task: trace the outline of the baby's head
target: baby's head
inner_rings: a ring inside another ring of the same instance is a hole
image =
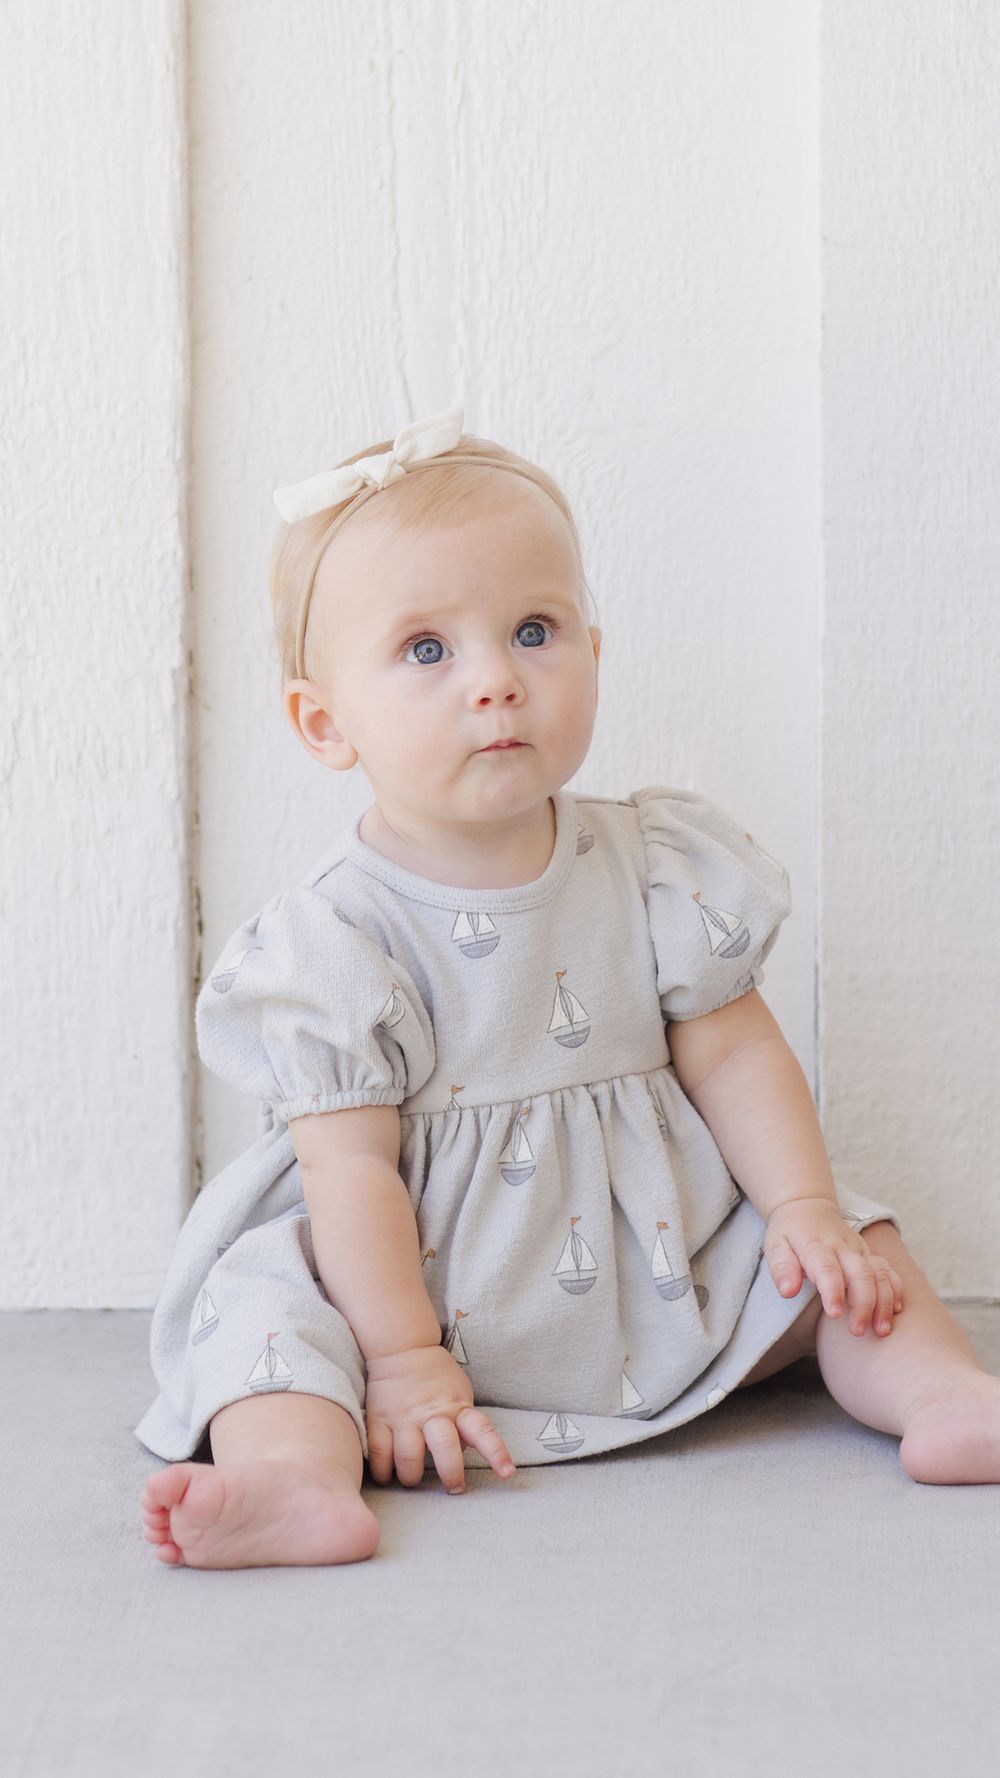
[[[566,497],[547,473],[491,442],[463,436],[450,451],[412,466],[386,485],[283,526],[272,557],[272,594],[289,721],[312,755],[337,770],[361,762],[383,811],[463,825],[514,818],[548,797],[573,775],[587,752],[594,720],[599,632],[591,626],[577,532]],[[385,443],[347,460],[352,463],[392,449]]]

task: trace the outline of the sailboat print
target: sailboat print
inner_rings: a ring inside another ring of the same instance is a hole
[[[575,1229],[581,1217],[572,1217],[571,1230],[553,1273],[562,1288],[569,1294],[580,1295],[588,1293],[596,1281],[599,1265],[587,1244]]]
[[[535,1159],[523,1126],[523,1120],[528,1114],[529,1106],[525,1105],[514,1121],[508,1141],[499,1156],[499,1164],[502,1177],[510,1186],[520,1186],[532,1177],[535,1170]]]
[[[669,1225],[664,1222],[657,1222],[657,1234],[651,1257],[651,1269],[653,1280],[659,1293],[664,1300],[675,1300],[684,1296],[691,1287],[691,1279],[689,1275],[678,1278],[670,1265],[663,1239],[663,1232]]]
[[[579,1449],[584,1442],[584,1436],[568,1416],[558,1412],[551,1416],[538,1437],[538,1442],[542,1442],[548,1451],[555,1454],[569,1454]]]
[[[452,940],[467,958],[478,958],[490,954],[500,942],[500,935],[488,914],[460,911],[455,920],[451,935]]]
[[[748,947],[750,940],[749,932],[741,917],[702,903],[697,892],[694,897],[700,909],[713,956],[719,953],[724,959],[731,959],[741,955]]]
[[[405,1016],[405,1006],[397,991],[397,985],[393,983],[391,993],[374,1023],[390,1029],[399,1023]]]
[[[456,1310],[455,1319],[445,1339],[445,1348],[459,1365],[467,1366],[470,1362],[460,1333],[459,1324],[460,1320],[468,1317],[468,1313]]]
[[[214,1303],[206,1288],[202,1289],[196,1302],[191,1332],[191,1344],[199,1344],[209,1337],[218,1327],[219,1317]]]
[[[713,1408],[719,1405],[726,1397],[728,1393],[726,1389],[720,1387],[716,1387],[706,1396],[706,1407]]]
[[[231,989],[237,973],[251,949],[260,949],[260,946],[248,948],[236,953],[221,965],[220,969],[210,978],[212,987],[218,994],[225,994]]]
[[[547,1030],[562,1046],[576,1048],[585,1043],[590,1033],[590,1016],[572,993],[561,984],[566,971],[556,971],[556,989],[551,1018]]]
[[[578,823],[576,851],[577,856],[587,853],[593,846],[595,842],[593,834],[585,830],[583,826]]]
[[[637,1409],[645,1405],[643,1398],[627,1375],[623,1366],[620,1378],[620,1389],[621,1411],[623,1417],[631,1417]]]
[[[422,1257],[421,1262],[421,1266],[424,1267],[429,1260],[433,1260],[436,1256],[436,1250],[432,1248],[428,1248],[426,1252]]]
[[[464,1086],[451,1085],[450,1092],[451,1095],[447,1109],[450,1111],[460,1112],[462,1108],[458,1106],[457,1099],[457,1095],[464,1091]]]
[[[266,1345],[246,1382],[254,1393],[264,1392],[275,1392],[287,1390],[293,1381],[293,1373],[278,1351],[271,1345],[275,1334],[269,1332]]]

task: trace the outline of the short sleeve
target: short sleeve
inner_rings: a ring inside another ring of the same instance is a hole
[[[659,999],[667,1021],[691,1019],[709,1013],[747,993],[763,979],[761,967],[791,906],[787,873],[745,830],[705,799],[686,792],[653,788],[635,792],[631,800],[638,806],[648,870],[647,910],[656,959]]]
[[[197,1018],[199,1049],[206,1064],[221,1077],[274,1108],[284,1122],[308,1114],[373,1105],[397,1105],[426,1082],[434,1066],[433,1034],[427,1013],[408,974],[380,948],[341,916],[328,898],[307,887],[281,896],[235,933],[198,999]]]

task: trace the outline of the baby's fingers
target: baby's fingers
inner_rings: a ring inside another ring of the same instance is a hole
[[[888,1309],[888,1325],[876,1327],[876,1331],[889,1332],[891,1327],[892,1292],[888,1285],[887,1266],[866,1253],[846,1247],[840,1255],[841,1264],[847,1283],[849,1306],[849,1331],[858,1338],[865,1333],[880,1305],[880,1276],[882,1287],[881,1299]]]
[[[501,1438],[485,1415],[478,1410],[470,1407],[462,1410],[456,1418],[457,1427],[466,1443],[478,1451],[486,1460],[497,1475],[506,1479],[514,1474],[515,1466]]]
[[[393,1469],[393,1437],[392,1428],[385,1422],[376,1420],[369,1416],[368,1423],[368,1463],[373,1480],[380,1485],[386,1485],[391,1481]]]
[[[797,1256],[790,1242],[784,1236],[779,1236],[767,1250],[768,1264],[773,1281],[780,1294],[784,1297],[789,1298],[797,1295],[802,1288],[803,1278],[803,1271]]]
[[[880,1256],[870,1256],[876,1291],[876,1303],[872,1318],[872,1326],[876,1334],[883,1337],[892,1332],[894,1312],[901,1303],[901,1282],[886,1261]]]
[[[464,1467],[462,1446],[455,1422],[450,1416],[441,1413],[424,1423],[423,1433],[427,1448],[431,1454],[439,1477],[447,1493],[458,1494],[464,1492]]]
[[[814,1284],[820,1296],[824,1311],[831,1319],[839,1319],[843,1312],[845,1293],[845,1271],[837,1254],[832,1247],[818,1241],[810,1243],[805,1253],[804,1266],[807,1275]]]
[[[393,1438],[394,1459],[397,1478],[404,1486],[415,1487],[422,1481],[424,1473],[426,1448],[424,1437],[420,1427],[415,1423],[406,1423],[395,1428]]]

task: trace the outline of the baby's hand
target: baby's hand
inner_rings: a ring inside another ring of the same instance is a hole
[[[463,1447],[472,1445],[489,1463],[497,1475],[508,1479],[515,1467],[503,1443],[485,1415],[474,1407],[470,1380],[447,1351],[441,1346],[414,1349],[367,1361],[367,1421],[370,1470],[376,1482],[389,1483],[394,1467],[400,1483],[415,1487],[423,1478],[425,1450],[429,1450],[440,1478],[449,1495],[464,1492]]]
[[[797,1296],[805,1276],[816,1285],[825,1313],[834,1320],[842,1315],[846,1293],[849,1305],[849,1331],[861,1337],[871,1323],[874,1332],[883,1337],[892,1331],[893,1315],[902,1310],[902,1284],[898,1275],[882,1257],[873,1254],[862,1237],[842,1221],[837,1205],[825,1198],[805,1198],[787,1202],[774,1210],[768,1222],[764,1249],[773,1281],[783,1297]]]

